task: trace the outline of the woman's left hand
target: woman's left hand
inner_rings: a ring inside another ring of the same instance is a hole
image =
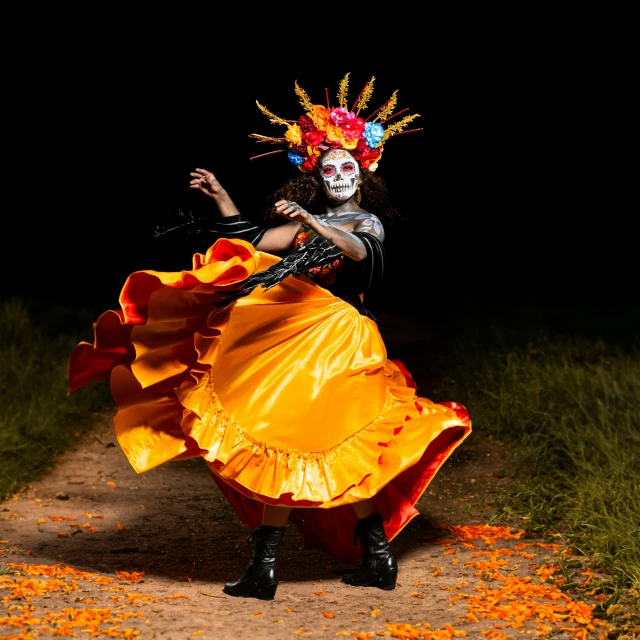
[[[285,200],[276,201],[274,208],[276,213],[292,221],[302,222],[303,224],[307,224],[312,220],[313,216],[295,202]]]

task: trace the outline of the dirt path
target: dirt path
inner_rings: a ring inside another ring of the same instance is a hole
[[[185,639],[193,637],[228,640],[342,636],[366,639],[381,636],[436,639],[457,637],[506,639],[520,637],[589,638],[606,637],[598,619],[591,619],[592,597],[575,601],[557,587],[564,578],[557,568],[558,558],[569,559],[563,549],[543,541],[525,539],[518,523],[496,520],[496,504],[511,482],[510,451],[474,432],[443,468],[417,504],[421,512],[392,543],[399,563],[399,584],[393,592],[342,585],[340,575],[349,565],[303,549],[295,527],[289,526],[280,557],[280,586],[273,602],[227,597],[220,588],[243,571],[251,553],[248,534],[199,459],[168,464],[137,476],[114,439],[109,416],[62,457],[55,469],[0,506],[0,638],[107,637]],[[578,582],[591,579],[583,567],[570,568]],[[543,581],[555,568],[556,583]]]

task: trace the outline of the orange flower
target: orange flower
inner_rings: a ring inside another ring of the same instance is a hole
[[[141,581],[144,576],[144,572],[128,572],[122,571],[120,572],[116,572],[116,577],[120,580],[128,581],[130,583],[136,583]]]
[[[337,143],[343,146],[345,142],[344,137],[343,131],[337,126],[331,123],[329,123],[327,127],[327,141]]]
[[[322,611],[322,615],[327,618],[331,619],[335,617],[334,614],[324,611]]]
[[[106,481],[106,485],[112,487],[112,488],[116,488],[117,487],[116,483],[112,481],[108,481],[107,483]]]
[[[326,131],[328,126],[330,122],[330,112],[322,105],[313,105],[313,112],[309,115],[315,127],[320,131]]]

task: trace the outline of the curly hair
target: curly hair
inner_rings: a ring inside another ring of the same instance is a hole
[[[281,217],[274,212],[274,204],[279,200],[290,200],[296,202],[310,213],[317,215],[325,213],[325,206],[326,198],[320,173],[316,171],[312,173],[304,173],[291,179],[285,184],[273,192],[269,198],[267,207],[263,212],[263,218]],[[402,217],[396,208],[389,202],[387,185],[383,179],[369,171],[361,169],[361,173],[363,180],[360,186],[361,199],[360,206],[367,212],[389,220],[398,219]]]

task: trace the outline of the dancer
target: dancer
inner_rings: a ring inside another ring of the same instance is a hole
[[[258,141],[285,145],[289,161],[301,172],[276,191],[273,212],[287,221],[269,228],[243,219],[233,200],[209,169],[193,169],[190,186],[215,200],[220,215],[191,221],[181,226],[205,252],[194,254],[192,269],[179,272],[138,271],[127,278],[120,297],[121,310],[104,312],[94,325],[95,343],[80,343],[72,353],[69,366],[70,392],[107,375],[118,410],[114,418],[116,438],[138,474],[170,460],[203,457],[214,479],[246,527],[254,530],[248,541],[255,542],[252,560],[239,578],[226,584],[222,591],[233,596],[273,599],[278,586],[277,557],[289,521],[294,522],[308,547],[345,560],[360,560],[360,566],[341,578],[348,585],[395,589],[398,568],[390,542],[418,512],[414,505],[447,457],[470,433],[471,423],[464,407],[454,402],[435,402],[417,395],[415,383],[401,362],[388,359],[384,342],[364,295],[380,280],[385,263],[383,215],[393,213],[384,181],[375,174],[388,139],[403,132],[416,115],[396,119],[397,90],[379,109],[364,117],[374,87],[372,77],[349,110],[347,73],[340,83],[336,106],[314,104],[296,81],[294,89],[306,113],[294,121],[282,119],[257,103],[272,123],[287,127],[283,138],[252,134]]]

